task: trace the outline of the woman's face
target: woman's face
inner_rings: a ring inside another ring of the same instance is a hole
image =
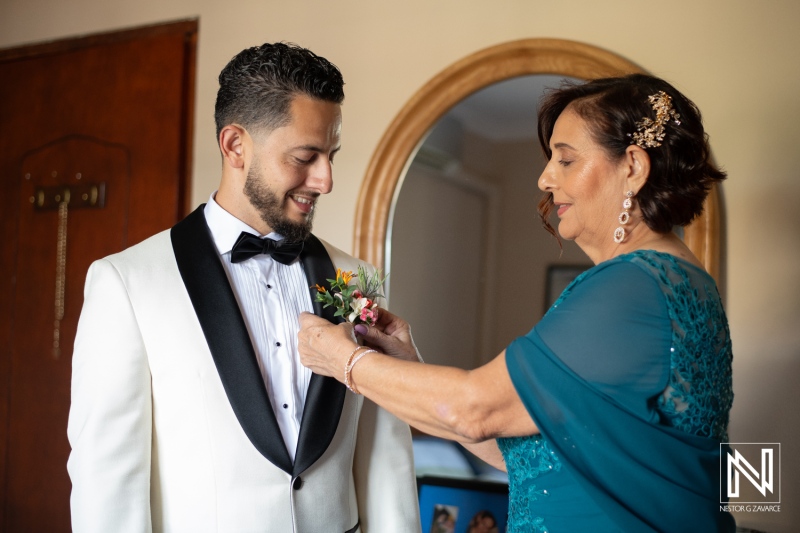
[[[563,239],[572,240],[588,253],[590,249],[607,247],[613,243],[613,231],[619,225],[618,216],[622,209],[626,181],[622,162],[611,161],[607,153],[593,140],[587,122],[568,106],[556,121],[550,141],[551,157],[538,181],[538,185],[541,190],[552,193],[559,220],[558,231]]]

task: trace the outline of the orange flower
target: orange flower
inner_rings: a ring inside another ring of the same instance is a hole
[[[345,285],[349,284],[351,280],[353,277],[353,272],[351,271],[344,271],[340,269],[337,269],[337,274],[336,272],[337,280],[341,280]]]
[[[327,292],[325,287],[318,285],[320,284],[315,284],[315,286],[319,293],[325,293]]]

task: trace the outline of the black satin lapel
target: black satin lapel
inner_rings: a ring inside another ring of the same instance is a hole
[[[312,374],[306,398],[294,466],[293,476],[299,475],[318,460],[327,449],[335,434],[341,416],[346,390],[344,386],[333,378]],[[311,234],[306,241],[301,257],[306,276],[309,283],[311,296],[316,314],[335,323],[342,322],[342,318],[334,317],[335,309],[331,306],[326,309],[322,309],[322,304],[315,301],[316,291],[314,284],[329,287],[327,279],[335,279],[336,272],[332,262],[323,244]]]
[[[334,316],[335,310],[333,306],[323,309],[323,304],[316,301],[317,290],[314,285],[324,286],[329,289],[330,285],[327,280],[336,278],[336,270],[323,244],[312,233],[305,242],[301,258],[306,276],[310,286],[311,297],[315,314],[328,320],[334,323],[344,322],[342,318]]]
[[[292,462],[287,451],[268,397],[246,326],[206,222],[202,205],[171,229],[171,239],[178,267],[208,344],[223,385],[234,412],[245,433],[258,451],[274,464],[289,474],[292,470]]]

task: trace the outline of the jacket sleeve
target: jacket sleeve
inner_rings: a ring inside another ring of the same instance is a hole
[[[150,509],[150,478],[152,415],[151,380],[145,347],[123,280],[112,263],[105,259],[96,262],[90,267],[86,282],[83,307],[79,321],[74,350],[71,401],[67,434],[72,450],[67,465],[72,484],[71,507],[73,532],[148,532],[152,531]]]
[[[410,430],[407,425],[365,397],[359,419],[354,468],[357,498],[362,529],[366,533],[384,532],[389,533],[416,533],[421,531],[418,500]]]

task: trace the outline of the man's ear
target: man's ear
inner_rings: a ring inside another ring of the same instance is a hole
[[[236,169],[243,169],[245,165],[245,160],[248,150],[248,144],[249,136],[246,130],[242,127],[236,124],[232,124],[224,127],[220,132],[218,140],[223,159],[224,164]]]
[[[645,184],[649,176],[651,167],[649,154],[642,148],[637,145],[630,145],[626,150],[624,157],[623,168],[626,175],[626,191],[631,190],[637,193]]]

